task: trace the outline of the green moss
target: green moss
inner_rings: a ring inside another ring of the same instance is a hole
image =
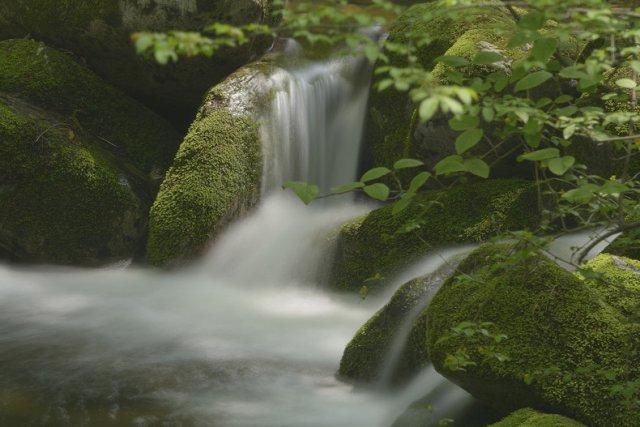
[[[270,0],[226,0],[204,1],[158,0],[132,1],[104,0],[13,0],[0,3],[0,25],[2,32],[14,38],[33,37],[55,47],[71,52],[84,58],[89,66],[104,79],[185,128],[192,120],[206,90],[267,49],[270,45],[270,40],[258,38],[240,47],[224,49],[211,59],[191,58],[164,67],[139,56],[132,47],[130,36],[135,31],[200,30],[213,22],[227,22],[240,25],[252,22],[273,22]]]
[[[59,122],[57,118],[21,102],[0,97],[0,248],[17,260],[63,264],[82,264],[93,265],[133,256],[144,222],[144,208],[134,193],[126,176],[110,161],[90,144],[76,128]]]
[[[180,148],[172,166],[168,172],[150,214],[150,232],[147,250],[148,259],[152,264],[161,265],[188,258],[199,252],[214,235],[232,218],[252,205],[258,197],[261,166],[261,158],[257,122],[245,115],[236,116],[223,108],[208,112],[194,123]]]
[[[633,259],[640,260],[640,229],[632,229],[634,230],[625,231],[608,246],[605,251],[610,254],[622,256]]]
[[[377,312],[370,320],[357,331],[354,337],[346,347],[341,360],[339,374],[343,379],[363,383],[370,383],[380,379],[384,366],[399,330],[412,311],[424,305],[431,283],[430,277],[414,279],[402,286],[395,294],[388,304]],[[408,338],[406,347],[399,359],[399,364],[389,379],[397,382],[409,379],[428,363],[424,333],[424,317],[421,316],[416,322],[417,326],[413,328]]]
[[[585,427],[583,424],[568,418],[559,415],[553,414],[542,413],[529,408],[525,408],[515,412],[503,420],[490,426],[491,427]]]
[[[587,263],[586,267],[595,273],[596,277],[589,279],[589,283],[598,292],[605,303],[614,307],[628,317],[635,317],[640,316],[640,261],[630,259],[608,254],[602,254]]]
[[[472,29],[478,35],[482,34],[481,38],[493,40],[499,37],[500,29],[513,23],[512,19],[504,9],[497,7],[464,8],[464,13],[451,15],[450,11],[434,3],[413,5],[399,17],[390,30],[389,42],[407,43],[427,37],[432,41],[418,50],[417,57],[419,63],[430,70],[433,66],[433,59],[444,54],[457,43],[459,48],[466,43],[466,39],[458,42],[459,38]],[[399,158],[412,156],[419,154],[414,146],[414,129],[417,118],[415,106],[406,93],[389,88],[382,92],[373,89],[370,96],[370,105],[368,113],[368,126],[366,130],[367,155],[366,164],[371,165],[390,165]],[[393,65],[400,66],[405,65],[405,59],[389,53]]]
[[[366,280],[378,274],[389,277],[424,255],[430,250],[447,244],[482,241],[500,232],[534,227],[538,219],[535,210],[535,191],[532,183],[516,180],[487,180],[458,186],[445,190],[432,191],[419,196],[418,200],[400,215],[393,216],[389,205],[344,225],[338,240],[338,249],[333,275],[333,286],[342,290],[358,290]],[[418,225],[407,233],[397,233],[408,224]],[[377,284],[373,282],[368,283],[374,292],[382,286],[384,282]]]
[[[448,280],[434,298],[427,310],[427,339],[429,355],[436,369],[478,398],[499,408],[510,409],[529,406],[563,414],[595,426],[634,426],[640,424],[640,415],[618,395],[611,394],[611,387],[617,383],[638,378],[638,324],[631,323],[613,300],[602,293],[600,288],[562,269],[545,257],[534,254],[524,258],[512,258],[507,264],[503,261],[509,253],[507,248],[496,246],[483,246],[460,265],[458,275]],[[468,320],[493,323],[495,330],[509,337],[494,345],[493,350],[510,357],[510,361],[485,360],[467,338],[449,333],[454,326]],[[446,356],[465,348],[477,365],[468,367],[463,371],[451,371],[445,363]],[[634,286],[618,283],[629,292],[637,292]],[[458,280],[462,273],[473,276],[474,280]],[[601,372],[613,373],[614,379]]]
[[[140,169],[147,173],[152,171],[161,172],[165,170],[174,154],[179,141],[178,134],[162,119],[141,105],[106,84],[90,71],[76,62],[68,55],[47,47],[35,41],[20,39],[0,42],[0,92],[12,94],[48,110],[65,116],[70,123],[74,123],[99,138],[105,146],[110,147],[127,155]]]

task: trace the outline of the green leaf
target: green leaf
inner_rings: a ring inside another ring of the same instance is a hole
[[[580,186],[575,189],[565,192],[562,196],[562,198],[571,202],[578,203],[586,203],[590,201],[594,196],[595,192],[599,190],[598,186],[594,184],[585,184]]]
[[[532,57],[538,61],[545,63],[549,60],[555,51],[557,47],[558,43],[556,39],[550,38],[540,38],[535,41],[531,53]]]
[[[626,185],[617,181],[609,180],[600,188],[599,192],[610,195],[623,193],[629,190],[629,187]]]
[[[482,115],[485,122],[492,122],[495,116],[495,113],[493,108],[489,107],[483,107],[482,111]]]
[[[406,209],[411,203],[416,194],[412,193],[406,193],[401,196],[401,197],[393,206],[392,211],[392,215],[397,215]]]
[[[496,52],[488,51],[479,51],[475,56],[472,61],[475,65],[486,65],[495,63],[503,60],[504,59],[502,55]]]
[[[291,189],[306,205],[310,204],[318,196],[319,192],[319,187],[315,185],[309,184],[305,182],[301,182],[287,181],[282,187],[286,189]]]
[[[478,158],[473,158],[465,161],[464,164],[467,171],[472,174],[484,178],[488,178],[490,173],[490,167],[487,163],[482,160]]]
[[[407,158],[405,159],[401,159],[395,162],[393,168],[396,170],[411,168],[419,167],[424,165],[425,164],[421,161],[416,159]]]
[[[556,175],[561,176],[565,174],[575,163],[575,158],[571,156],[560,157],[551,159],[548,164],[549,170]]]
[[[416,193],[428,180],[431,176],[431,173],[427,172],[422,172],[420,173],[414,177],[410,183],[408,191],[410,193]]]
[[[348,183],[338,186],[335,187],[331,189],[331,192],[335,194],[340,194],[352,191],[361,188],[365,186],[365,184],[361,182],[351,182],[353,183]]]
[[[457,155],[453,155],[447,157],[443,159],[435,165],[434,169],[437,175],[443,175],[458,172],[463,172],[467,170],[464,164],[461,156]]]
[[[419,110],[419,114],[420,118],[424,123],[433,117],[437,111],[439,106],[439,101],[437,97],[428,98],[421,102]]]
[[[547,148],[523,154],[519,158],[519,160],[540,161],[556,158],[560,156],[560,151],[556,148]]]
[[[380,183],[369,185],[364,187],[363,190],[368,196],[376,200],[385,201],[389,198],[390,191],[389,187],[384,184]]]
[[[463,131],[474,128],[478,127],[479,123],[478,117],[466,114],[468,115],[463,115],[453,118],[449,120],[449,125],[453,130],[458,131]]]
[[[483,136],[483,130],[478,128],[470,129],[459,135],[455,142],[455,146],[457,154],[462,154],[475,146],[479,143]]]
[[[531,89],[537,87],[551,78],[552,74],[544,70],[540,70],[527,75],[518,81],[515,86],[515,91],[517,92]]]
[[[545,18],[544,14],[538,11],[533,11],[523,16],[522,16],[518,22],[518,26],[524,29],[533,31],[541,29],[544,26]]]
[[[624,79],[620,79],[616,80],[616,85],[622,88],[631,89],[637,88],[637,84],[634,80],[626,78],[622,78]]]
[[[363,182],[368,182],[382,177],[387,175],[388,174],[392,171],[385,167],[377,167],[372,169],[371,169],[365,173],[362,177],[360,181]]]
[[[455,68],[464,66],[469,65],[469,62],[465,57],[446,55],[436,57],[435,62],[439,62],[444,64]]]

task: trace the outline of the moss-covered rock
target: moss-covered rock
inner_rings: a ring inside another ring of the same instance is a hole
[[[515,412],[499,422],[493,424],[489,427],[585,427],[583,424],[571,419],[558,415],[539,412],[529,408],[525,408]]]
[[[243,68],[210,91],[195,121],[192,125],[176,156],[173,164],[166,176],[150,214],[150,226],[147,250],[148,261],[156,265],[164,265],[188,259],[200,252],[215,234],[231,220],[249,208],[257,201],[260,191],[260,180],[262,168],[257,109],[270,94],[261,63]]]
[[[344,224],[338,238],[338,247],[332,277],[332,285],[339,290],[359,290],[366,279],[379,275],[387,278],[414,262],[430,250],[448,244],[482,241],[504,231],[531,228],[537,224],[538,215],[532,207],[536,206],[536,193],[532,183],[518,180],[490,180],[470,183],[443,190],[432,191],[423,194],[407,209],[399,215],[392,215],[392,206],[384,207]],[[382,287],[382,283],[368,282],[370,288],[373,292]]]
[[[640,260],[640,228],[629,230],[624,232],[611,243],[605,250],[607,253],[634,259]]]
[[[595,278],[590,280],[591,286],[597,289],[603,301],[615,307],[622,312],[625,317],[636,319],[640,314],[640,261],[609,254],[602,254],[587,263],[586,267],[597,275]]]
[[[340,365],[339,374],[342,379],[353,382],[362,383],[383,382],[387,385],[403,382],[413,377],[429,363],[424,332],[425,327],[423,311],[430,299],[442,283],[451,273],[456,264],[451,262],[432,274],[412,280],[401,286],[389,302],[359,329],[344,351]]]
[[[559,413],[595,426],[634,426],[640,424],[640,416],[631,401],[625,400],[622,393],[614,393],[614,386],[640,379],[639,350],[640,325],[628,317],[629,295],[638,298],[637,278],[629,279],[628,274],[636,274],[635,270],[619,266],[609,258],[592,261],[595,270],[606,271],[600,278],[614,281],[595,282],[593,277],[586,280],[562,269],[545,257],[534,253],[526,256],[510,257],[510,248],[501,246],[483,246],[459,265],[458,274],[447,281],[433,299],[427,311],[427,339],[429,356],[438,371],[483,401],[506,410],[528,407]],[[497,333],[504,334],[509,338],[491,344],[491,351],[510,357],[507,361],[484,357],[480,351],[488,344],[475,342],[473,337],[452,333],[452,328],[469,319],[475,322],[491,322]],[[466,366],[464,370],[456,369],[447,357],[463,349],[476,364]]]
[[[270,20],[271,0],[68,0],[13,0],[0,2],[0,26],[4,37],[22,38],[28,36],[44,41],[53,46],[73,52],[86,59],[89,66],[103,78],[181,124],[189,123],[208,88],[265,50],[269,43],[265,40],[258,40],[239,48],[222,51],[212,59],[196,58],[182,61],[176,64],[162,66],[138,56],[132,47],[130,36],[134,31],[200,30],[210,23],[220,21],[238,24]]]
[[[166,170],[177,148],[180,139],[177,133],[168,123],[145,107],[105,83],[95,74],[75,61],[70,55],[47,47],[35,41],[23,39],[0,41],[0,92],[15,96],[63,117],[65,122],[78,127],[99,139],[104,147],[126,157],[147,176],[152,173],[158,177]]]
[[[99,149],[93,138],[75,125],[66,123],[60,117],[39,109],[20,100],[0,94],[0,253],[14,260],[45,263],[94,265],[131,257],[134,253],[144,229],[146,207],[134,192],[135,182],[117,166],[122,163]]]
[[[427,35],[432,42],[420,48],[417,55],[418,62],[428,69],[432,69],[434,59],[446,53],[468,30],[473,29],[481,39],[494,40],[500,32],[500,28],[514,24],[513,20],[505,9],[497,7],[464,8],[464,12],[452,17],[448,10],[435,3],[413,5],[399,17],[389,32],[389,43],[405,43]],[[417,118],[415,106],[406,94],[398,92],[390,88],[380,92],[374,87],[371,93],[365,133],[366,150],[365,167],[376,165],[390,165],[399,158],[423,155],[428,162],[429,158],[424,148],[417,152],[414,142],[414,134],[421,135],[416,128]],[[444,130],[442,134],[430,141],[438,145],[443,141],[452,142],[451,133]],[[391,55],[392,64],[398,66],[404,65],[404,58]],[[461,40],[460,47],[466,43]]]

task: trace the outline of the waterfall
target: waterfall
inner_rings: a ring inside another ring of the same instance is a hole
[[[368,97],[370,68],[364,58],[345,57],[290,70],[278,69],[270,78],[273,89],[272,99],[262,119],[261,134],[264,162],[262,184],[262,193],[267,194],[289,180],[304,181],[318,185],[322,191],[327,191],[333,186],[355,180],[358,167],[358,159]]]

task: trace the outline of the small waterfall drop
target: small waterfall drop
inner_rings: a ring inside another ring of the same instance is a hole
[[[278,69],[270,78],[273,89],[272,99],[262,120],[261,135],[263,145],[264,163],[262,185],[262,193],[267,194],[289,180],[303,181],[316,184],[325,192],[333,186],[352,181],[356,178],[359,154],[369,89],[370,68],[365,58],[345,57],[290,70]]]

